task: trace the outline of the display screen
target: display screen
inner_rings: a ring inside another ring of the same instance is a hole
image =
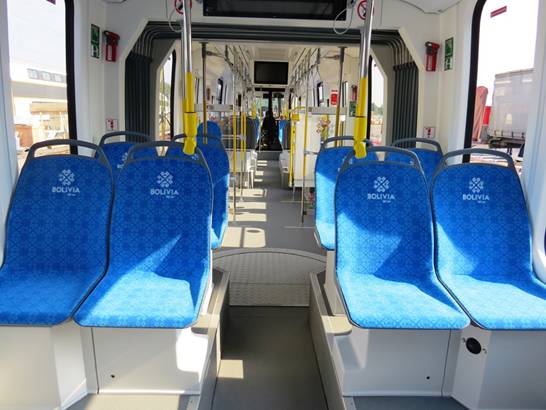
[[[338,15],[338,20],[345,20],[347,15],[345,11],[347,0],[263,0],[259,1],[253,0],[204,0],[204,16],[241,17],[273,18],[296,19],[334,20]]]
[[[254,84],[263,84],[286,85],[288,84],[288,76],[289,62],[272,62],[256,61],[254,64]]]

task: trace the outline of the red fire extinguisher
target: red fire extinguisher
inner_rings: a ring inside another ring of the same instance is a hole
[[[431,42],[427,42],[425,43],[426,51],[426,71],[432,72],[436,71],[437,59],[438,50],[440,46],[439,44]]]
[[[120,37],[119,35],[113,32],[109,31],[103,31],[106,40],[105,43],[105,61],[115,62],[117,58],[117,48]]]

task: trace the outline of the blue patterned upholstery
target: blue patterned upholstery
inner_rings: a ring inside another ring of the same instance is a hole
[[[75,315],[75,319],[81,326],[139,328],[185,328],[197,320],[211,268],[210,233],[212,205],[212,185],[209,173],[205,166],[187,158],[159,157],[153,159],[142,159],[128,162],[118,177],[112,215],[110,246],[110,266],[106,275]]]
[[[442,154],[438,151],[420,148],[407,148],[416,154],[418,158],[426,179],[428,185],[430,185],[433,176],[442,158]],[[405,155],[396,153],[389,153],[386,158],[390,161],[394,161],[401,162],[410,163],[411,161],[409,157]]]
[[[213,186],[213,211],[212,220],[211,243],[212,250],[220,248],[228,225],[229,197],[229,178],[230,174],[229,159],[225,150],[222,144],[217,144],[218,139],[212,138],[208,138],[208,143],[204,144],[202,139],[198,139],[198,146],[201,151],[210,170]],[[183,155],[182,149],[174,150],[170,149],[167,153],[168,156],[178,156]]]
[[[220,128],[218,124],[212,121],[207,121],[207,135],[210,136],[220,138],[222,137],[222,133]],[[200,123],[198,127],[198,135],[203,135],[203,123]]]
[[[138,143],[126,141],[121,142],[117,142],[101,144],[101,148],[102,148],[111,166],[114,177],[117,178],[118,173],[123,167],[127,158],[128,152],[132,147],[138,144]],[[157,152],[153,149],[148,149],[144,150],[139,150],[136,157],[152,156],[156,156]]]
[[[410,165],[385,162],[358,162],[340,173],[335,192],[336,238],[336,273],[349,318],[356,326],[367,328],[406,329],[458,329],[467,326],[469,320],[438,281],[433,266],[433,243],[432,220],[426,184],[422,173]]]
[[[279,130],[278,134],[279,136],[279,140],[282,146],[285,130],[285,126],[287,122],[286,120],[280,120],[278,126],[278,130]]]
[[[109,167],[98,160],[82,156],[50,155],[27,160],[19,178],[12,200],[7,220],[6,242],[4,263],[0,270],[0,325],[26,325],[49,326],[59,324],[71,318],[75,310],[103,275],[107,267],[107,236],[113,189],[113,182]]]
[[[317,157],[315,168],[315,196],[316,200],[315,207],[316,217],[315,215],[316,234],[321,246],[329,251],[335,249],[335,225],[334,202],[334,194],[337,177],[340,169],[343,164],[346,157],[353,152],[353,147],[347,146],[335,147],[321,149]],[[377,160],[377,155],[373,152],[369,152],[364,160]]]
[[[437,247],[437,270],[441,280],[465,309],[476,324],[487,329],[546,329],[546,287],[535,275],[532,268],[531,237],[527,209],[519,179],[513,169],[491,164],[468,163],[451,166],[442,170],[433,181],[431,192],[434,210]]]

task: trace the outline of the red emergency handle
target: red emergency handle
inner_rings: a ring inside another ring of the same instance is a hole
[[[426,71],[432,72],[436,71],[437,59],[438,52],[440,45],[436,43],[431,42],[427,42],[425,43],[426,51]]]
[[[115,62],[117,58],[117,48],[120,37],[119,35],[113,32],[109,31],[103,31],[105,38],[105,61]]]

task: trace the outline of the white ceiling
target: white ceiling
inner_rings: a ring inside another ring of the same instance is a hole
[[[436,13],[441,12],[447,9],[460,2],[460,0],[400,0],[413,5],[420,9],[424,12],[429,13]]]

